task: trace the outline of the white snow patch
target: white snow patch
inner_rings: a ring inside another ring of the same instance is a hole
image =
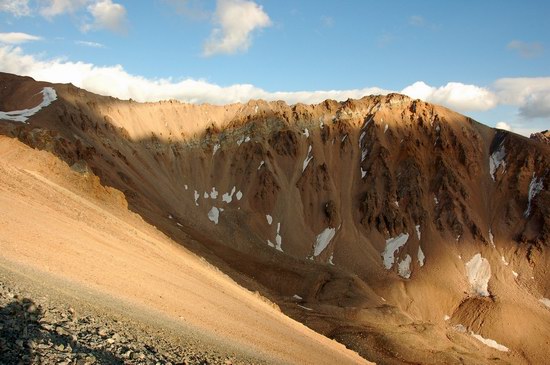
[[[0,119],[8,120],[16,122],[25,123],[32,116],[38,112],[43,108],[48,106],[57,99],[57,95],[55,90],[51,87],[45,87],[40,92],[44,98],[40,104],[33,108],[6,112],[0,111]]]
[[[494,237],[492,233],[492,231],[490,228],[488,233],[489,235],[489,239],[490,243],[494,248],[495,246],[494,241]]]
[[[273,221],[273,219],[271,215],[266,215],[266,219],[269,225],[271,225]]]
[[[504,256],[501,256],[501,259],[504,265],[506,266],[510,265],[509,264]]]
[[[309,311],[313,311],[313,309],[303,306],[298,304],[298,307],[302,308]]]
[[[262,160],[260,164],[257,169],[258,170],[259,170],[264,166],[265,162],[265,161]]]
[[[276,247],[275,248],[280,251],[283,252],[282,247],[282,238],[280,234],[280,229],[281,223],[279,222],[277,226],[277,233],[275,239],[276,243]]]
[[[456,243],[457,242],[460,240],[461,236],[462,235],[457,235],[456,239]]]
[[[184,186],[185,191],[186,190],[188,190],[188,186],[186,183]]]
[[[310,138],[308,137],[310,136],[308,128],[305,128],[303,134],[306,138]]]
[[[411,275],[411,271],[410,266],[412,260],[411,256],[407,254],[404,260],[400,261],[398,265],[398,273],[400,276],[404,278],[409,279]]]
[[[386,124],[384,129],[384,133],[386,133],[389,127],[388,124]]]
[[[242,199],[243,195],[244,194],[240,191],[239,190],[236,194],[236,196],[237,200],[241,201],[240,200]]]
[[[417,234],[418,240],[421,240],[421,236],[420,225],[416,225],[415,227]]]
[[[213,157],[219,149],[220,149],[221,145],[218,143],[214,145],[213,150],[213,155],[212,153]]]
[[[502,352],[508,352],[509,350],[506,346],[502,345],[491,339],[487,339],[478,334],[476,334],[472,331],[471,330],[470,335],[475,338],[479,341],[483,343],[487,346],[495,349]]]
[[[439,203],[438,198],[434,195],[434,202],[437,206]]]
[[[458,332],[462,333],[466,333],[467,330],[465,326],[461,324],[456,324],[458,325],[453,326],[453,329]]]
[[[308,152],[306,158],[303,163],[303,167],[302,172],[304,172],[307,167],[309,163],[313,158],[313,156],[310,156],[310,154],[312,150],[312,146],[310,145],[308,149]]]
[[[328,260],[328,262],[329,264],[334,266],[335,265],[333,261],[334,257],[334,253],[333,255],[332,253]]]
[[[208,219],[216,224],[218,224],[219,218],[219,214],[220,212],[218,208],[214,207],[213,206],[209,212],[208,213]]]
[[[183,225],[178,222],[176,222],[176,225],[179,227],[183,227]]]
[[[360,136],[359,141],[359,148],[363,147],[362,146],[362,143],[364,138],[366,135],[366,131],[363,131]]]
[[[204,192],[203,194],[203,198],[206,199],[210,198],[209,197],[209,193],[208,192]]]
[[[539,181],[535,176],[533,172],[533,176],[529,186],[528,197],[528,205],[526,210],[524,213],[524,218],[528,218],[531,212],[531,205],[532,199],[543,189],[543,185],[542,176]]]
[[[345,141],[348,136],[347,134],[343,136],[341,140],[342,143]]]
[[[304,299],[300,296],[296,294],[294,294],[293,297],[293,299],[300,300]]]
[[[504,160],[506,155],[504,146],[500,146],[496,151],[494,151],[490,158],[489,162],[490,174],[494,182],[495,180],[495,174],[498,169],[501,165],[505,168],[506,168],[506,164]]]
[[[365,148],[362,150],[361,157],[361,162],[363,162],[368,154],[368,150],[369,149]]]
[[[540,302],[546,306],[546,307],[550,308],[550,299],[546,298],[543,298],[538,301]]]
[[[385,268],[390,270],[395,261],[394,255],[401,247],[405,245],[409,237],[409,234],[403,233],[399,235],[399,236],[387,239],[386,242],[386,246],[384,251],[382,255]]]
[[[169,213],[168,218],[172,220],[173,218],[174,217],[170,214]]]
[[[198,200],[200,196],[200,195],[195,189],[194,194],[194,201],[196,206],[199,206],[198,201]]]
[[[366,176],[367,172],[368,171],[363,170],[361,166],[360,169],[361,175],[361,179],[362,179]]]
[[[519,274],[517,272],[513,271],[512,270],[512,274],[515,275],[513,276],[517,278]]]
[[[254,112],[257,113],[258,113],[258,110],[259,108],[257,104],[254,109]]]
[[[247,136],[244,141],[245,143],[250,142],[251,138],[248,136]]]
[[[400,202],[396,201],[394,203],[396,206],[397,207],[399,208],[399,203]]]
[[[335,228],[326,228],[317,236],[316,241],[314,248],[314,256],[319,256],[322,252],[328,245],[334,236],[335,236],[336,230]]]
[[[242,145],[241,144],[249,142],[252,139],[248,136],[240,136],[242,137],[238,140],[237,141],[238,146]]]
[[[216,187],[213,187],[211,192],[210,194],[210,198],[213,199],[217,199],[218,195],[218,193],[215,188]]]
[[[275,248],[275,245],[269,240],[267,240],[267,243],[270,247]]]
[[[222,197],[222,201],[226,202],[227,203],[231,203],[236,190],[236,187],[234,186],[231,191],[230,193],[224,193]]]
[[[423,267],[425,262],[425,255],[423,251],[422,250],[421,246],[419,246],[417,256],[420,267]]]
[[[448,315],[445,315],[444,317],[444,321],[447,321],[451,319],[452,318]]]
[[[488,283],[491,276],[491,268],[488,260],[484,258],[479,254],[474,255],[470,261],[466,263],[467,276],[470,284],[475,292],[482,296],[489,296],[488,287]]]

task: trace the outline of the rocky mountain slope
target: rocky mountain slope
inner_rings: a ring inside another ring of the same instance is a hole
[[[33,110],[1,115],[0,132],[35,148],[50,152],[81,173],[98,176],[102,185],[121,191],[130,209],[175,241],[203,257],[246,288],[257,291],[279,305],[283,312],[313,329],[352,348],[368,360],[386,364],[423,363],[544,363],[550,335],[550,258],[548,248],[550,237],[550,146],[506,131],[497,131],[450,110],[396,94],[338,102],[328,100],[316,106],[259,101],[221,106],[184,104],[174,101],[143,104],[95,95],[68,85],[50,85],[11,75],[1,75],[0,111]]]

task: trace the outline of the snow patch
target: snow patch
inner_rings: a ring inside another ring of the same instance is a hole
[[[398,265],[398,274],[402,277],[408,279],[410,278],[411,274],[410,263],[411,265],[412,260],[411,256],[407,254],[404,260],[401,261]]]
[[[42,102],[34,108],[28,109],[19,110],[7,112],[0,111],[0,119],[8,120],[22,123],[26,123],[29,118],[38,112],[42,109],[50,105],[53,101],[57,100],[57,95],[55,90],[51,87],[44,87],[40,93],[42,94],[43,98]]]
[[[224,193],[222,197],[222,201],[223,201],[229,204],[230,203],[232,202],[233,197],[234,193],[235,195],[236,187],[234,186],[231,191],[230,193]]]
[[[489,235],[489,239],[490,243],[494,248],[495,246],[494,241],[494,237],[492,233],[492,231],[490,228],[488,233]]]
[[[386,269],[390,270],[395,261],[394,255],[408,240],[409,234],[402,233],[399,236],[387,239],[386,242],[386,246],[384,252],[382,253],[384,265]]]
[[[524,218],[528,218],[531,213],[531,207],[532,199],[543,189],[543,185],[542,176],[539,181],[535,176],[533,172],[533,176],[529,186],[528,197],[528,205],[526,210],[524,213]]]
[[[313,156],[310,156],[310,154],[312,150],[312,146],[310,145],[308,149],[308,152],[306,158],[303,163],[303,167],[302,172],[304,172],[307,167],[309,163],[313,158]]]
[[[384,129],[384,133],[386,133],[389,127],[388,124],[386,124]]]
[[[419,246],[417,256],[420,267],[423,267],[425,262],[425,255],[423,251],[422,250],[421,246]]]
[[[300,296],[296,294],[294,294],[292,298],[297,300],[301,300],[304,299]]]
[[[308,128],[305,128],[303,134],[306,138],[310,138],[308,137],[310,136]]]
[[[366,148],[364,148],[361,153],[361,162],[363,162],[368,154],[368,149]]]
[[[260,164],[257,169],[258,170],[259,170],[264,166],[265,162],[265,161],[262,160]]]
[[[326,228],[317,236],[316,241],[314,248],[314,256],[319,256],[328,245],[335,235],[337,229],[333,228]]]
[[[475,338],[479,341],[483,343],[487,346],[495,349],[502,352],[508,352],[509,350],[506,346],[502,345],[491,339],[487,339],[478,334],[476,334],[472,331],[471,330],[470,335]]]
[[[466,263],[467,276],[470,284],[473,290],[478,294],[482,296],[489,296],[488,287],[488,283],[491,276],[491,268],[488,260],[484,258],[479,254],[474,255],[470,261]]]
[[[303,306],[298,304],[298,307],[302,308],[309,311],[313,311],[313,309]]]
[[[219,220],[219,214],[220,212],[218,208],[214,207],[213,206],[209,212],[208,213],[208,219],[216,224],[218,224]]]
[[[540,302],[546,306],[546,307],[550,308],[550,299],[546,298],[543,298],[538,301]]]
[[[505,149],[506,148],[502,145],[495,151],[491,154],[489,162],[490,174],[494,182],[495,180],[495,176],[496,172],[501,165],[502,165],[504,169],[506,168],[506,164],[504,160],[506,156]]]
[[[219,149],[220,149],[221,145],[218,143],[216,144],[215,144],[213,148],[213,152],[212,155],[214,156]]]
[[[282,238],[280,234],[280,229],[281,223],[279,222],[277,226],[277,230],[276,239],[275,237],[276,244],[275,248],[280,251],[283,252],[282,247]]]
[[[240,191],[239,190],[236,194],[236,196],[237,200],[241,201],[240,200],[242,199],[243,195],[244,194]]]
[[[186,183],[184,186],[185,191],[186,190],[188,190],[188,186]]]
[[[332,253],[328,260],[328,262],[329,264],[334,266],[335,265],[333,261],[334,257],[334,254]]]
[[[200,196],[200,195],[195,189],[194,194],[194,201],[196,206],[199,206],[198,201],[198,200]]]
[[[218,193],[215,188],[216,187],[213,187],[211,192],[210,193],[210,198],[213,199],[217,199],[218,195]]]
[[[347,134],[343,136],[341,140],[342,143],[345,141],[348,136]]]
[[[418,239],[419,241],[421,240],[421,236],[420,225],[416,225],[415,227],[417,234]]]
[[[451,319],[452,318],[448,315],[445,315],[444,317],[444,321],[447,321]]]
[[[271,225],[273,221],[273,219],[271,215],[266,215],[266,219],[269,225]]]
[[[203,198],[206,199],[210,198],[209,197],[209,193],[208,192],[204,192],[203,194]]]
[[[439,203],[438,198],[434,195],[434,202],[437,206]]]
[[[509,264],[504,256],[501,256],[501,259],[504,265],[506,266],[510,265]]]
[[[366,131],[363,131],[360,136],[359,141],[359,148],[363,147],[362,146],[362,143],[364,138],[366,135]]]
[[[249,142],[252,139],[248,136],[243,136],[238,140],[237,141],[238,146],[242,145],[241,144]]]
[[[368,171],[363,170],[361,166],[360,169],[361,175],[361,179],[362,179],[366,176],[367,172]]]
[[[515,278],[517,278],[519,274],[517,272],[513,271],[512,270],[512,274],[513,274]]]
[[[173,220],[174,218],[170,213],[168,216],[169,219]]]

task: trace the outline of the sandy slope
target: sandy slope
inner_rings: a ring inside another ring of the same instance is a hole
[[[0,224],[3,232],[0,236],[0,259],[7,264],[28,267],[64,278],[81,291],[97,291],[134,304],[134,309],[145,306],[180,322],[183,331],[188,326],[202,330],[206,335],[222,338],[261,359],[275,359],[284,363],[325,364],[366,363],[358,355],[281,314],[275,306],[264,301],[258,296],[240,287],[228,278],[142,221],[140,217],[128,212],[120,195],[114,190],[104,188],[91,178],[77,174],[48,153],[35,151],[10,138],[0,137]]]

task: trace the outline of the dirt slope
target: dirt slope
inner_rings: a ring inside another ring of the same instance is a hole
[[[243,286],[267,296],[287,314],[310,327],[349,346],[371,361],[390,364],[417,363],[544,363],[550,334],[550,279],[548,243],[550,238],[550,146],[508,132],[495,130],[445,108],[400,95],[374,96],[340,103],[328,100],[315,106],[256,101],[225,106],[193,105],[170,102],[142,104],[95,95],[68,85],[53,85],[59,99],[24,123],[0,121],[0,131],[31,146],[52,152],[80,172],[91,171],[100,178],[102,186],[111,186],[123,192],[130,209],[178,243],[199,254]],[[0,108],[24,108],[22,95],[34,95],[49,85],[9,75],[2,75],[13,91],[2,98]]]
[[[0,223],[2,227],[0,260],[16,267],[29,267],[47,273],[72,283],[71,290],[100,292],[116,299],[133,303],[133,310],[138,311],[143,307],[160,313],[179,322],[182,331],[189,327],[226,344],[236,347],[242,352],[269,361],[296,363],[365,363],[359,357],[338,344],[319,335],[283,315],[275,306],[264,301],[258,296],[240,287],[221,273],[175,243],[134,214],[127,211],[123,195],[111,188],[103,188],[95,176],[79,174],[48,153],[33,150],[12,139],[0,136]],[[44,275],[43,280],[48,281],[48,276]]]

